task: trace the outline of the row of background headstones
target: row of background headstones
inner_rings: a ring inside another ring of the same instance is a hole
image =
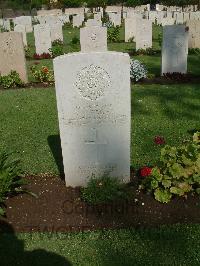
[[[125,41],[127,42],[134,38],[134,40],[136,43],[136,49],[141,49],[150,48],[152,45],[152,19],[149,20],[143,19],[143,15],[132,12],[128,14],[128,18],[125,19]],[[51,39],[51,42],[46,40],[47,45],[43,45],[46,47],[43,51],[47,53],[49,48],[51,48],[51,44],[54,40],[59,39],[63,41],[62,29],[62,25],[69,22],[69,14],[63,14],[58,10],[54,10],[54,15],[41,15],[34,17],[34,21],[38,21],[42,24],[48,24],[50,28],[50,35],[45,32],[49,31],[47,26],[44,34],[47,40]],[[27,44],[26,37],[26,32],[32,32],[32,21],[31,16],[23,16],[14,18],[14,24],[16,24],[14,30],[18,32],[22,32],[25,46]],[[190,28],[190,35],[189,48],[200,48],[200,43],[199,38],[200,32],[199,21],[191,21],[187,23]],[[88,26],[102,26],[101,18],[103,14],[100,12],[96,12],[94,15],[94,19],[88,19],[85,25]],[[112,22],[114,26],[121,26],[121,18],[120,13],[113,13],[109,12],[109,17]],[[84,15],[80,15],[73,16],[73,26],[79,27],[82,26],[84,19]],[[164,18],[165,11],[160,12],[153,12],[158,14],[162,14],[165,23],[161,23],[163,26],[168,25],[174,25],[170,21]],[[4,25],[7,30],[10,30],[10,20],[0,20],[0,25]],[[84,9],[68,9],[68,13],[77,12],[82,12]],[[41,48],[36,53],[42,53]],[[37,47],[38,47],[41,41],[39,40]],[[40,27],[36,27],[40,32]],[[143,33],[137,35],[137,32]],[[200,14],[200,12],[196,12],[196,14]],[[47,38],[48,35],[51,38]],[[39,36],[41,35],[39,32]]]

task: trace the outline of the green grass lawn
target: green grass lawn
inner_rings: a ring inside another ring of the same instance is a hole
[[[47,234],[38,233],[26,234],[19,234],[16,236],[9,234],[4,234],[0,235],[0,257],[2,266],[12,266],[16,265],[23,266],[40,266],[44,265],[49,266],[65,266],[69,265],[86,266],[143,266],[148,265],[152,266],[159,265],[195,266],[200,265],[200,225],[187,226],[187,225],[178,226],[162,227],[159,229],[124,230],[104,231],[92,232],[73,234],[63,234],[59,233]]]
[[[0,121],[2,121],[0,129],[1,142],[0,143],[0,150],[9,150],[18,151],[21,158],[22,158],[23,170],[29,173],[47,173],[59,174],[58,167],[60,158],[59,155],[59,134],[57,114],[55,92],[54,88],[44,89],[28,89],[0,91]],[[155,145],[153,141],[155,135],[161,135],[165,137],[167,144],[176,145],[182,142],[184,138],[192,137],[188,131],[195,129],[200,129],[200,105],[199,101],[200,97],[200,85],[162,85],[148,85],[144,86],[140,85],[132,85],[132,125],[131,162],[133,166],[137,168],[146,164],[154,164],[159,158],[160,147]]]

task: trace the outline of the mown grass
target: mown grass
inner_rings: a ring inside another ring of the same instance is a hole
[[[48,233],[41,233],[19,234],[17,236],[9,234],[1,234],[0,251],[1,265],[4,266],[18,265],[23,266],[39,266],[43,265],[54,266],[56,265],[61,266],[73,265],[84,266],[119,266],[124,265],[126,266],[163,265],[196,266],[200,264],[200,225],[178,225],[176,226],[162,227],[158,229],[137,229],[90,232],[74,234]]]
[[[0,91],[0,119],[1,123],[0,132],[1,139],[0,146],[0,150],[9,150],[18,151],[22,160],[23,168],[25,172],[37,174],[42,173],[49,173],[58,174],[61,166],[62,159],[60,151],[59,134],[55,92],[54,88],[44,89],[29,89]],[[145,86],[141,85],[132,85],[132,126],[131,135],[132,139],[131,146],[131,162],[133,166],[137,168],[147,164],[153,165],[159,158],[160,146],[156,146],[153,141],[155,135],[162,135],[166,140],[167,144],[176,145],[182,142],[184,138],[191,137],[189,130],[200,129],[199,120],[200,122],[200,86],[198,85],[172,85],[168,86],[152,85]]]

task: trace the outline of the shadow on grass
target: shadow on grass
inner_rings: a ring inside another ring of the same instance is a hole
[[[100,255],[101,259],[101,265],[118,266],[125,265],[123,266],[140,265],[197,265],[195,256],[194,255],[198,250],[198,248],[194,246],[189,247],[191,246],[189,235],[187,231],[177,225],[176,227],[168,227],[153,229],[132,229],[124,231],[124,230],[113,233],[108,232],[106,235],[99,235],[99,238],[97,242],[98,251]],[[111,238],[113,242],[109,241],[102,241],[101,239],[103,236],[103,239]],[[112,242],[116,243],[113,246]],[[129,249],[126,249],[128,245]]]
[[[6,223],[7,222],[0,221],[0,265],[3,266],[12,266],[16,265],[23,266],[39,266],[43,265],[50,266],[68,266],[72,265],[71,263],[61,256],[51,252],[49,252],[43,249],[38,249],[31,251],[26,251],[24,250],[25,246],[25,244],[23,240],[17,238],[17,237],[14,233],[12,226]],[[31,239],[31,235],[30,233],[30,237]],[[27,243],[28,245],[31,243]]]
[[[200,88],[199,90],[200,85],[192,85],[192,87],[189,85],[185,86],[179,85],[168,86],[164,85],[145,86],[145,88],[141,87],[141,89],[134,93],[134,86],[133,84],[132,107],[133,112],[132,115],[136,115],[136,114],[140,115],[142,111],[142,113],[150,116],[154,114],[162,115],[171,120],[178,119],[190,119],[199,120],[200,116],[200,105],[197,99],[200,99]],[[136,102],[138,98],[142,102],[140,103]],[[146,103],[145,105],[145,99],[148,99],[148,103]],[[146,104],[150,107],[147,109]]]
[[[53,156],[58,168],[61,177],[63,180],[65,176],[64,173],[64,169],[63,162],[62,151],[61,144],[60,135],[50,135],[47,140],[50,148],[52,152]]]

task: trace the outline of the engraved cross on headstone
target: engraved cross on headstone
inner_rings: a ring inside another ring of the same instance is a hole
[[[91,128],[91,129],[86,140],[85,139],[85,144],[88,145],[92,145],[92,147],[95,147],[95,152],[93,157],[96,165],[101,164],[102,161],[105,161],[105,149],[108,143],[107,141],[101,139],[100,135],[97,129],[95,128]]]

